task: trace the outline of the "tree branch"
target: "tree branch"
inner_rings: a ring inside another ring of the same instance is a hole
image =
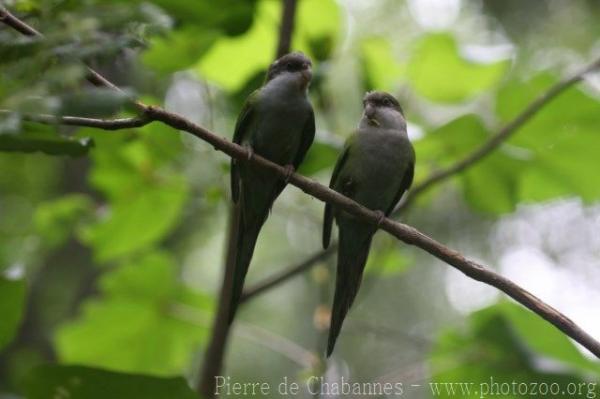
[[[209,143],[215,148],[242,162],[248,162],[277,174],[283,180],[288,179],[289,183],[299,188],[306,193],[324,202],[330,203],[363,221],[378,227],[407,244],[416,246],[454,267],[472,278],[497,288],[550,323],[600,358],[600,342],[597,341],[564,315],[510,280],[474,261],[467,259],[458,252],[446,247],[412,227],[395,221],[389,218],[380,219],[379,213],[369,209],[333,190],[311,179],[295,173],[288,177],[288,169],[255,154],[248,160],[249,153],[246,149],[174,113],[169,112],[159,107],[144,105],[146,117],[154,121],[159,121],[176,129],[185,131]],[[593,65],[597,65],[600,61],[596,61]]]
[[[0,5],[0,21],[26,36],[44,38],[43,34],[16,17],[11,13],[5,7]],[[93,69],[86,65],[88,72],[86,79],[95,86],[103,87],[107,87],[119,92],[123,92],[124,91],[105,78]],[[134,105],[139,109],[143,111],[145,105],[134,101]]]
[[[297,0],[282,0],[282,10],[278,45],[276,53],[276,59],[290,52],[292,37],[294,29],[294,23],[297,6]]]
[[[314,265],[325,260],[337,251],[337,243],[334,243],[325,250],[317,252],[312,256],[308,258],[304,261],[296,265],[289,267],[257,284],[252,287],[245,290],[244,291],[239,302],[243,303],[264,292],[297,275],[302,273],[310,268]]]
[[[237,243],[237,227],[240,215],[239,206],[232,204],[229,209],[227,232],[226,253],[223,271],[223,280],[219,293],[217,306],[211,328],[210,336],[204,356],[202,367],[197,384],[199,394],[205,398],[211,398],[215,396],[216,377],[221,373],[226,346],[231,328],[229,321],[229,316],[231,304],[231,295],[235,274],[235,262]]]
[[[22,34],[28,36],[35,36],[42,37],[43,35],[32,27],[27,24],[19,19],[9,12],[4,6],[0,5],[0,21],[11,27]]]
[[[600,67],[600,57],[574,74],[554,85],[546,92],[532,102],[518,115],[506,125],[493,135],[478,148],[461,160],[445,169],[433,173],[415,186],[407,193],[391,215],[391,217],[396,217],[411,205],[416,197],[425,192],[436,184],[448,179],[470,167],[474,166],[501,145],[541,109],[552,100],[567,89],[582,80],[584,75]],[[249,299],[254,296],[254,292],[258,290],[262,292],[282,283],[308,269],[317,263],[326,259],[333,252],[319,251],[311,255],[304,261],[299,264],[286,267],[275,276],[267,278],[264,282],[257,283],[256,286],[248,288],[242,298]],[[337,242],[333,241],[332,246],[337,246]]]

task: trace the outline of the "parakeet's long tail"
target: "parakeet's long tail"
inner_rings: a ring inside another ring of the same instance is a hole
[[[258,237],[264,220],[249,220],[243,216],[243,210],[238,221],[237,231],[235,261],[235,269],[233,278],[229,317],[229,323],[232,322],[240,302],[243,290],[245,278],[248,271]]]
[[[331,316],[327,353],[328,358],[333,351],[338,336],[347,313],[351,306],[356,296],[360,286],[364,269],[368,256],[372,239],[373,231],[367,226],[363,226],[358,228],[340,228],[339,244],[335,293]]]

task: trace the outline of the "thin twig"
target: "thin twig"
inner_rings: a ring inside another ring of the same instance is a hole
[[[0,21],[11,27],[22,34],[28,36],[37,36],[42,37],[42,34],[21,20],[17,18],[7,10],[4,6],[0,6]]]
[[[278,285],[284,281],[294,276],[302,273],[316,264],[325,260],[337,250],[337,244],[331,246],[327,249],[316,253],[311,257],[300,263],[282,271],[272,276],[244,291],[239,302],[243,303],[264,292]]]
[[[27,36],[34,37],[32,36],[43,38],[43,34],[16,17],[11,13],[4,6],[0,6],[0,21],[11,27],[21,33]],[[88,72],[86,78],[89,82],[96,86],[109,88],[122,93],[124,91],[90,67],[86,65]],[[133,104],[139,109],[143,111],[145,106],[141,103],[133,101]]]

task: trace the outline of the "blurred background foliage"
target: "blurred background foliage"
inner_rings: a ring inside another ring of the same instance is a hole
[[[0,267],[0,398],[101,398],[106,389],[118,398],[194,398],[186,384],[196,376],[208,338],[221,276],[228,204],[228,159],[205,144],[156,123],[141,128],[115,132],[23,122],[26,113],[104,117],[132,114],[125,102],[132,95],[175,111],[228,138],[245,95],[260,85],[277,46],[281,2],[273,0],[165,0],[143,1],[97,0],[7,0],[6,6],[46,35],[45,40],[23,37],[3,25],[0,30]],[[392,92],[402,101],[417,154],[416,181],[466,156],[559,79],[597,57],[600,49],[600,3],[594,0],[495,1],[491,0],[299,0],[292,46],[313,58],[315,78],[310,92],[317,111],[317,138],[300,172],[326,184],[343,140],[359,121],[362,93],[375,88]],[[245,304],[230,341],[225,372],[237,381],[266,381],[276,385],[285,376],[300,381],[323,370],[328,380],[385,381],[424,385],[405,392],[411,398],[431,397],[428,382],[501,381],[598,382],[600,364],[547,323],[499,295],[495,290],[470,280],[431,257],[381,234],[376,238],[360,296],[345,325],[336,353],[324,370],[320,364],[333,276],[331,259]],[[469,256],[484,261],[571,317],[592,335],[599,338],[600,268],[598,156],[600,152],[600,76],[596,72],[549,104],[487,159],[423,195],[402,219]],[[262,233],[248,280],[250,285],[318,251],[322,205],[291,186],[283,193]],[[82,59],[126,90],[124,95],[85,84]]]

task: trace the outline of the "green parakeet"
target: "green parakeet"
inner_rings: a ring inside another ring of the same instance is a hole
[[[251,154],[255,153],[289,169],[290,173],[300,165],[313,141],[315,132],[315,123],[313,110],[308,97],[308,88],[311,78],[311,61],[303,53],[291,53],[281,57],[270,65],[264,85],[249,96],[237,120],[233,141],[248,148]],[[251,163],[232,160],[231,167],[231,189],[233,201],[239,205],[234,275],[230,307],[230,322],[232,321],[240,300],[245,279],[260,230],[264,223],[275,200],[284,188],[287,182],[280,177]]]
[[[344,149],[335,166],[330,183],[331,188],[372,210],[380,211],[382,216],[390,214],[403,194],[412,184],[415,160],[415,154],[407,135],[406,124],[401,107],[396,99],[388,93],[375,91],[367,93],[363,100],[364,112],[357,130],[347,141]],[[339,229],[339,243],[335,295],[332,309],[327,352],[327,356],[331,356],[344,319],[358,292],[376,226],[370,225],[327,203],[324,214],[323,243],[324,249],[329,246],[333,219],[335,218]]]

